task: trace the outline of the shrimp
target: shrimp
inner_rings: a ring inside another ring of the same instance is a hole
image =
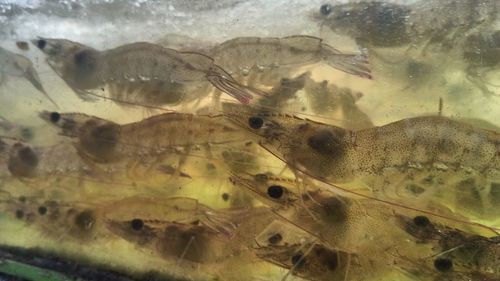
[[[111,204],[106,216],[107,224],[110,230],[119,236],[141,247],[146,247],[158,252],[163,258],[174,258],[195,263],[215,264],[231,257],[235,257],[245,254],[241,250],[250,244],[255,235],[251,228],[266,218],[269,214],[266,210],[254,212],[247,215],[248,210],[232,211],[228,213],[223,210],[215,211],[193,199],[178,197],[161,200],[150,198],[130,198]],[[253,219],[247,220],[250,215]]]
[[[232,39],[222,43],[211,50],[210,56],[213,57],[216,63],[237,77],[249,76],[249,72],[257,72],[272,73],[273,71],[284,72],[290,72],[295,68],[323,62],[331,67],[347,73],[370,79],[372,78],[367,60],[362,55],[350,54],[344,54],[327,44],[320,38],[302,35],[298,35],[279,38],[240,37]],[[280,79],[284,75],[278,75]]]
[[[153,106],[160,105],[173,105],[199,99],[206,91],[209,84],[244,103],[249,103],[255,93],[262,96],[262,92],[243,86],[238,83],[209,57],[198,53],[180,52],[157,45],[143,42],[134,43],[103,51],[98,50],[82,44],[63,39],[53,39],[42,38],[32,41],[39,49],[47,55],[47,61],[54,71],[84,100],[88,100],[93,96],[99,96],[99,90],[108,89],[111,98],[126,103],[136,103]]]
[[[52,98],[48,94],[44,88],[32,63],[29,59],[21,55],[13,53],[5,49],[0,47],[0,76],[6,75],[9,76],[23,77],[26,79],[40,92],[57,108],[59,107]]]
[[[41,179],[41,177],[48,177],[62,174],[68,172],[80,171],[84,170],[88,167],[80,158],[72,146],[63,144],[46,147],[34,147],[25,143],[19,142],[12,142],[9,146],[9,156],[5,163],[11,175],[17,178],[26,179]]]
[[[475,29],[488,27],[497,18],[498,2],[494,0],[481,1],[475,0],[446,0],[437,2],[419,1],[413,4],[406,5],[376,1],[370,2],[349,3],[337,5],[323,4],[320,8],[315,18],[328,26],[335,32],[352,37],[359,43],[369,48],[378,47],[395,47],[411,45],[422,45],[439,44],[443,47],[448,49],[463,41],[467,34]]]
[[[354,131],[301,119],[293,116],[265,114],[249,115],[231,112],[230,104],[226,109],[226,116],[232,121],[262,138],[261,145],[295,169],[313,177],[332,184],[346,184],[361,180],[366,187],[379,196],[416,199],[422,199],[422,203],[426,204],[428,200],[436,200],[458,211],[470,213],[481,219],[496,218],[495,207],[500,177],[500,135],[496,132],[479,129],[452,119],[438,116],[405,119],[383,126]],[[443,187],[448,193],[443,197]]]
[[[500,236],[489,238],[483,236],[472,234],[438,223],[432,222],[425,216],[416,216],[412,218],[398,214],[397,225],[415,238],[416,238],[418,243],[428,244],[432,245],[433,255],[431,256],[436,270],[442,272],[456,271],[461,272],[478,272],[486,275],[493,274],[500,277]]]
[[[206,146],[218,144],[226,144],[247,141],[247,137],[221,116],[198,115],[177,113],[167,113],[151,117],[138,122],[122,125],[96,117],[78,113],[62,113],[45,111],[39,115],[42,119],[59,128],[61,135],[79,139],[79,148],[98,162],[113,162],[133,155],[158,154],[159,150],[175,146]]]
[[[182,171],[193,151],[203,149],[206,154],[197,156],[207,160],[202,162],[198,157],[195,161],[213,165],[218,164],[235,166],[243,160],[253,160],[253,149],[249,144],[249,140],[244,133],[221,116],[198,115],[174,113],[168,113],[152,117],[138,122],[122,125],[96,117],[83,114],[75,113],[41,112],[40,117],[60,129],[60,134],[76,139],[75,146],[77,150],[83,158],[95,164],[104,165],[106,169],[113,167],[115,171],[122,163],[129,163],[129,171],[144,166],[149,166],[146,170],[164,172],[175,177],[179,176],[189,177],[189,173]],[[251,165],[251,161],[246,164]]]
[[[381,261],[371,260],[368,256],[361,254],[356,254],[329,247],[316,241],[314,237],[290,225],[287,225],[277,221],[274,221],[260,234],[256,238],[257,247],[254,250],[259,258],[289,270],[282,280],[285,280],[290,273],[297,276],[311,280],[371,280],[384,271],[383,264]]]
[[[26,225],[34,228],[46,235],[54,239],[61,240],[71,240],[83,242],[91,242],[96,239],[103,237],[102,220],[102,214],[97,206],[87,203],[65,201],[49,199],[45,200],[27,196],[21,196],[18,198],[7,196],[0,204],[2,212],[26,223]]]
[[[266,174],[258,174],[253,177],[243,177],[233,174],[230,179],[235,184],[257,195],[260,200],[273,209],[276,214],[295,225],[305,230],[327,244],[346,251],[359,252],[379,251],[389,253],[384,249],[389,249],[394,242],[403,239],[405,235],[401,232],[387,230],[392,227],[388,222],[393,216],[389,208],[371,200],[355,200],[347,197],[336,195],[326,190],[308,185],[305,186],[302,195],[299,188],[293,186],[293,181]],[[375,245],[372,241],[378,241]]]

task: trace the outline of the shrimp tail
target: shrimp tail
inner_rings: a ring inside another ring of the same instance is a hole
[[[369,62],[367,56],[363,54],[359,55],[349,54],[337,54],[328,55],[324,60],[328,65],[334,68],[344,72],[362,77],[362,78],[373,79],[369,66]]]
[[[216,66],[211,68],[207,74],[207,79],[218,89],[230,95],[235,98],[239,101],[244,104],[249,104],[251,99],[253,99],[253,95],[266,96],[267,93],[254,88],[243,85],[235,80],[234,78],[220,67]]]
[[[35,71],[34,67],[29,67],[24,73],[24,77],[39,91],[57,108],[59,108],[59,107],[55,102],[48,94],[43,87],[38,76]]]

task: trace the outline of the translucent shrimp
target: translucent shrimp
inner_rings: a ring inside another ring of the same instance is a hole
[[[256,238],[257,247],[254,250],[258,257],[281,267],[289,270],[287,274],[280,280],[285,280],[291,274],[310,280],[374,280],[375,277],[385,270],[382,262],[370,259],[369,255],[355,254],[326,246],[316,241],[314,237],[292,226],[284,224],[275,220],[260,234]]]
[[[334,194],[316,187],[305,185],[303,190],[298,189],[299,183],[265,174],[259,174],[253,177],[243,177],[233,174],[230,179],[235,184],[257,195],[259,199],[272,208],[275,213],[286,220],[310,233],[329,245],[345,251],[356,252],[368,252],[373,251],[389,253],[388,249],[396,242],[404,238],[403,232],[388,231],[392,226],[389,222],[392,218],[391,209],[384,205],[370,200],[358,200]]]
[[[141,247],[152,249],[165,258],[174,258],[180,261],[185,260],[195,263],[215,264],[231,257],[235,258],[245,254],[240,250],[250,246],[252,239],[256,235],[249,225],[253,226],[260,222],[265,222],[264,218],[270,214],[265,210],[247,215],[248,210],[232,211],[233,214],[222,211],[215,211],[199,203],[193,199],[176,197],[160,200],[156,198],[129,198],[110,205],[106,216],[108,228],[117,235]],[[249,220],[249,215],[255,218]]]
[[[60,134],[78,139],[78,149],[95,161],[104,163],[115,162],[136,155],[159,155],[163,149],[167,151],[176,146],[192,147],[197,146],[204,146],[208,149],[210,145],[245,142],[249,139],[237,128],[221,116],[198,115],[177,113],[167,113],[148,118],[138,122],[122,125],[96,117],[78,113],[41,112],[40,117],[59,128]]]
[[[0,47],[0,76],[4,75],[9,76],[23,77],[26,79],[39,91],[57,108],[58,108],[57,104],[55,103],[45,90],[42,85],[35,69],[32,62],[27,58],[21,55],[13,53],[5,49]]]
[[[180,52],[157,45],[143,42],[134,43],[103,51],[99,51],[83,44],[63,39],[51,39],[42,38],[31,41],[47,55],[47,61],[52,68],[81,98],[88,100],[102,95],[102,89],[109,89],[109,95],[112,99],[129,103],[135,103],[153,106],[165,105],[173,105],[198,99],[209,92],[207,87],[211,84],[218,89],[232,96],[243,103],[248,103],[252,98],[252,94],[263,94],[263,93],[244,86],[238,83],[220,67],[216,65],[210,57],[196,53]]]
[[[88,167],[80,158],[72,146],[63,144],[46,147],[34,147],[25,143],[11,141],[8,148],[9,154],[8,158],[4,164],[12,176],[23,179],[37,178],[39,180],[43,177],[48,177],[62,174],[66,172],[84,171]]]
[[[492,274],[500,278],[500,236],[489,238],[482,236],[473,234],[435,222],[424,216],[407,217],[403,215],[398,215],[397,225],[418,240],[416,243],[431,244],[433,253],[423,259],[432,261],[437,272],[448,272],[452,271],[465,272],[476,272],[487,275]]]
[[[210,54],[214,59],[216,63],[237,77],[242,77],[259,72],[265,73],[269,76],[273,71],[284,73],[276,76],[280,79],[295,68],[323,62],[331,67],[347,73],[370,79],[372,78],[367,59],[363,55],[355,54],[344,54],[327,44],[320,38],[302,35],[279,38],[239,37],[224,42],[212,49]],[[272,83],[273,86],[278,83]]]
[[[97,206],[90,204],[84,204],[80,202],[70,202],[58,200],[44,199],[35,197],[23,196],[17,198],[5,196],[5,192],[1,192],[4,198],[0,204],[2,212],[26,223],[27,227],[32,227],[48,237],[57,240],[70,240],[84,242],[91,242],[99,238],[103,238],[102,218],[102,214]]]
[[[311,176],[333,184],[346,184],[361,180],[366,187],[380,196],[402,198],[422,199],[422,204],[435,200],[455,210],[472,214],[481,219],[496,218],[495,205],[498,199],[498,182],[500,178],[500,135],[496,132],[479,129],[451,119],[439,116],[404,119],[387,125],[356,131],[352,131],[284,115],[248,115],[231,112],[231,106],[226,106],[228,118],[248,130],[262,137],[261,145],[292,167]],[[449,192],[444,196],[443,187]]]

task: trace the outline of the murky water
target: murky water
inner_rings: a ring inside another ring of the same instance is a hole
[[[87,280],[286,280],[500,280],[500,159],[498,64],[500,58],[497,15],[500,5],[495,0],[395,1],[255,1],[239,0],[207,1],[53,1],[0,1],[0,209],[2,224],[0,232],[1,280],[17,277],[23,280],[63,280],[68,277]]]

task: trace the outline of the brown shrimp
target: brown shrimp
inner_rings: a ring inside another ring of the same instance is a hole
[[[151,117],[137,122],[121,125],[96,117],[75,113],[41,112],[40,117],[60,129],[60,134],[78,139],[79,148],[92,158],[98,162],[115,162],[127,157],[131,157],[135,155],[160,154],[161,150],[167,150],[172,147],[179,146],[206,146],[220,144],[227,144],[247,141],[247,137],[237,128],[220,116],[199,115],[176,113],[167,113]]]
[[[250,211],[246,209],[225,211],[221,210],[215,211],[193,199],[178,197],[161,200],[140,197],[121,200],[110,205],[106,217],[107,223],[110,230],[123,238],[140,246],[151,248],[158,252],[161,256],[187,260],[196,263],[213,264],[225,259],[244,254],[239,253],[244,246],[249,247],[252,240],[256,233],[254,227],[271,215],[265,210]]]
[[[384,196],[421,198],[425,204],[427,200],[435,200],[461,211],[471,211],[478,218],[496,217],[495,208],[489,208],[496,204],[500,175],[500,135],[496,132],[479,129],[452,119],[438,116],[405,119],[386,125],[357,131],[353,131],[317,123],[292,116],[266,114],[239,113],[231,112],[232,108],[228,105],[226,117],[253,133],[262,137],[261,145],[292,167],[311,176],[333,184],[346,184],[360,179],[375,193],[383,192]],[[452,192],[453,196],[443,196],[443,182],[448,182],[447,191]]]
[[[170,105],[188,102],[199,98],[209,92],[207,87],[211,84],[216,88],[234,97],[243,103],[248,103],[254,94],[263,94],[262,92],[243,86],[238,83],[209,57],[198,53],[180,52],[157,45],[143,42],[134,43],[103,51],[99,51],[83,44],[63,39],[51,39],[41,38],[32,41],[38,48],[46,54],[48,63],[59,76],[82,98],[88,100],[100,96],[103,89],[108,88],[110,98],[127,103],[135,103],[156,106],[165,104]]]

